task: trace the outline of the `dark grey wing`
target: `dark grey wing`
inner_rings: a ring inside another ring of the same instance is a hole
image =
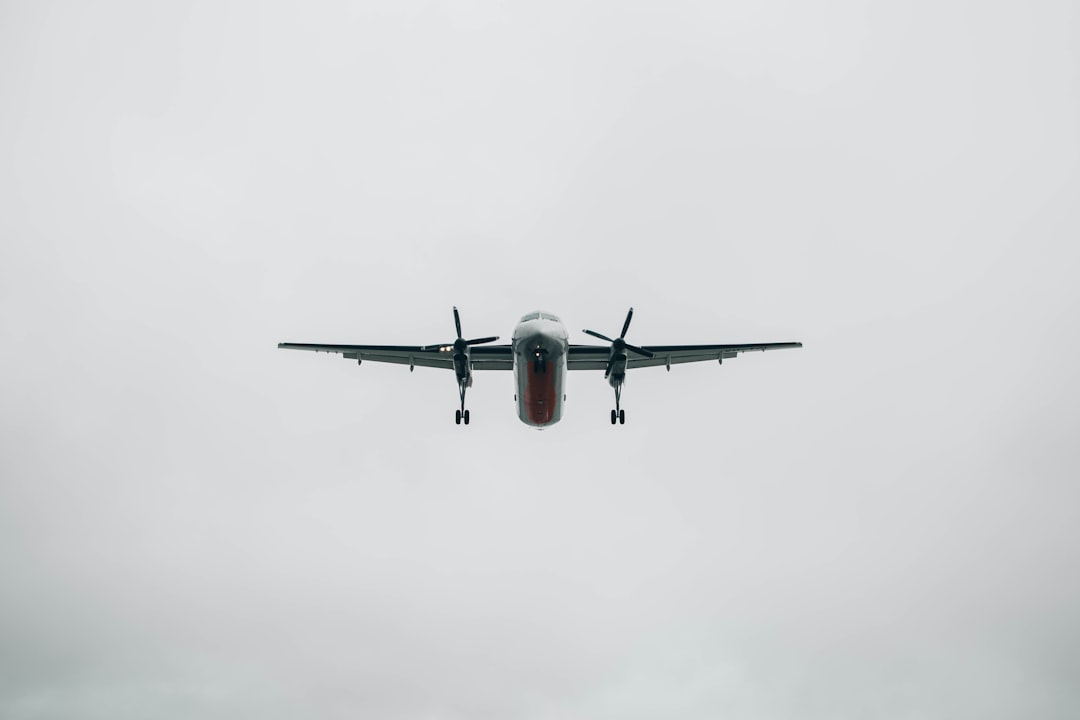
[[[607,367],[610,351],[609,346],[585,345],[579,345],[571,344],[568,349],[567,366],[568,370],[603,370]]]
[[[380,362],[414,366],[453,369],[452,346],[349,345],[314,344],[306,343],[279,343],[277,348],[341,354],[345,359]],[[513,366],[512,351],[510,345],[486,345],[472,348],[470,354],[471,363],[474,370],[510,370]]]
[[[688,345],[669,345],[663,346],[645,345],[641,347],[653,354],[653,358],[644,357],[633,352],[628,352],[627,368],[666,366],[684,363],[735,358],[739,353],[783,349],[798,348],[802,347],[802,342],[783,342],[777,343]],[[571,345],[569,349],[568,368],[572,370],[593,369],[606,370],[610,350],[609,346],[583,345]]]
[[[513,370],[513,357],[512,346],[508,344],[496,345],[490,345],[472,346],[470,354],[470,360],[474,370]]]

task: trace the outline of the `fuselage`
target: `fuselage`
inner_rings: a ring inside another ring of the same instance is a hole
[[[565,393],[565,384],[569,338],[566,328],[558,317],[550,313],[539,311],[524,315],[514,330],[512,341],[516,394],[519,419],[529,426],[542,427],[554,424],[560,420]]]

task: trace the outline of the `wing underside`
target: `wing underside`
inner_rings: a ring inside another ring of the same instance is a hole
[[[445,346],[344,345],[313,344],[305,343],[279,343],[278,348],[342,354],[345,359],[388,363],[422,367],[453,369],[453,352]],[[510,345],[486,345],[470,348],[470,363],[474,370],[511,370],[513,366],[513,359]]]
[[[801,342],[783,342],[777,343],[688,345],[641,346],[654,356],[650,358],[638,355],[633,352],[628,352],[627,367],[632,368],[663,366],[669,367],[675,364],[708,361],[720,361],[737,357],[741,353],[803,347]],[[569,349],[568,370],[603,370],[607,368],[610,351],[610,346],[586,345],[571,345]]]

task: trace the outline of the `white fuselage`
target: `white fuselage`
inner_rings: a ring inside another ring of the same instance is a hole
[[[557,316],[544,312],[535,312],[524,316],[515,329],[512,340],[517,407],[520,420],[526,424],[537,427],[552,425],[560,420],[565,393],[565,383],[569,338],[566,328]]]

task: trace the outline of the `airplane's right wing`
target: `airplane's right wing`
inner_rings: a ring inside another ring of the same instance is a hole
[[[342,354],[345,359],[380,362],[415,366],[453,369],[453,345],[415,346],[363,345],[292,343],[279,343],[278,348]],[[475,370],[510,370],[514,367],[511,345],[502,345],[481,345],[471,348],[470,365]]]

